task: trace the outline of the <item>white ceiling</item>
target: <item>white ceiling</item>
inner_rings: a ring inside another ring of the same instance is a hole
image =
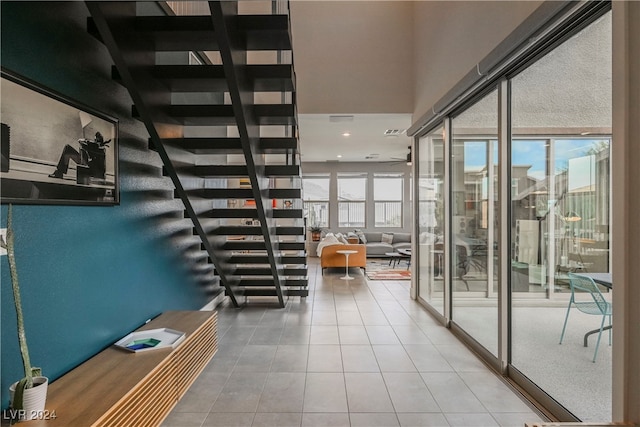
[[[341,113],[332,115],[326,114],[302,114],[298,115],[301,153],[302,162],[338,161],[343,162],[370,162],[391,161],[401,159],[406,159],[411,141],[404,131],[411,125],[411,114],[356,114],[350,115]],[[384,136],[385,130],[399,130],[404,132],[398,136]],[[376,154],[378,158],[366,159]],[[342,136],[346,132],[350,132],[350,136]],[[352,120],[347,119],[352,116]]]
[[[413,6],[411,1],[324,1],[290,1],[293,50],[296,74],[296,94],[302,162],[340,161],[347,162],[389,161],[395,158],[406,159],[411,139],[403,135],[396,137],[384,137],[386,129],[406,130],[411,124],[411,114],[414,110],[413,97]],[[330,122],[330,115],[353,115],[353,122]],[[379,159],[365,159],[370,154],[379,154]],[[348,138],[341,135],[346,131],[352,133]]]
[[[418,118],[431,111],[435,102],[439,99],[539,6],[543,1],[450,1],[380,0],[376,1],[342,0],[302,0],[289,2],[296,75],[296,94],[302,162],[341,161],[364,162],[367,155],[378,153],[380,161],[388,161],[392,158],[406,158],[411,140],[404,135],[393,139],[382,135],[386,129],[407,129],[411,124],[411,116]],[[353,123],[333,123],[329,121],[330,114],[355,114]],[[340,136],[347,129],[353,134],[347,138]]]

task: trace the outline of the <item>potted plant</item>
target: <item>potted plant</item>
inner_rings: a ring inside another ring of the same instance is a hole
[[[2,247],[6,248],[9,266],[17,320],[17,328],[20,350],[22,358],[25,377],[10,386],[11,404],[10,415],[13,422],[37,418],[44,410],[48,385],[48,378],[42,376],[40,368],[32,367],[26,339],[17,269],[15,258],[14,239],[12,224],[12,206],[9,204],[7,220],[6,243],[2,241]]]
[[[317,225],[314,225],[310,227],[311,237],[312,241],[320,241],[321,239],[322,227],[321,227]]]

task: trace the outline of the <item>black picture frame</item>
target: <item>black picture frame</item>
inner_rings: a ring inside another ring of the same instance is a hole
[[[1,124],[0,152],[0,203],[5,204],[110,205],[120,204],[118,164],[118,120],[25,78],[3,67],[0,72],[1,82],[0,120]]]

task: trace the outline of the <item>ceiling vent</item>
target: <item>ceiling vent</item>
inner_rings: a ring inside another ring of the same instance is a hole
[[[379,158],[379,154],[375,153],[373,153],[366,156],[365,157],[366,160],[378,159]]]
[[[352,115],[330,115],[329,117],[329,121],[334,123],[347,122],[353,122],[354,120],[354,116]]]
[[[405,129],[399,130],[401,129],[388,129],[384,131],[384,136],[393,137],[399,136],[405,133],[406,130]]]

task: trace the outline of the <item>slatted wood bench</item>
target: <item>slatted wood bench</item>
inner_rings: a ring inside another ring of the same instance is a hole
[[[174,349],[169,348],[137,353],[131,353],[113,346],[106,349],[52,383],[49,387],[45,415],[49,416],[55,411],[56,419],[28,421],[20,424],[26,427],[39,426],[69,427],[96,426],[119,426],[126,427],[157,426],[163,421],[217,351],[217,312],[205,311],[172,311],[164,313],[137,330],[146,330],[160,328],[169,328],[187,333],[185,339]]]

